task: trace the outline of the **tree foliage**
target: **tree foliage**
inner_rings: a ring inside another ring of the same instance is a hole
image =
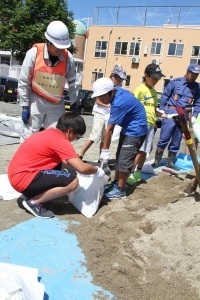
[[[59,20],[66,24],[69,30],[70,38],[72,38],[74,34],[75,27],[73,23],[73,12],[68,11],[68,5],[67,0],[1,0],[0,21],[0,49],[3,50],[11,51],[13,56],[18,60],[22,62],[28,49],[35,43],[44,42],[44,34],[49,23],[54,20]],[[72,46],[71,50],[72,52],[75,50]]]

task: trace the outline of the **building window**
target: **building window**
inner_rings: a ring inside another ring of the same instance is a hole
[[[184,46],[183,44],[169,43],[168,55],[173,56],[182,56],[183,54],[183,50]]]
[[[116,42],[115,46],[115,50],[114,54],[123,55],[127,55],[128,42]]]
[[[141,43],[139,42],[131,42],[130,44],[130,48],[129,55],[139,55],[140,53]]]
[[[10,66],[10,57],[6,56],[1,56],[1,64],[6,64]]]
[[[190,60],[190,64],[199,64],[200,66],[200,57],[199,59],[191,58]]]
[[[98,79],[103,77],[104,75],[104,73],[98,72],[92,72],[91,84],[92,84]]]
[[[107,41],[96,41],[95,52],[95,57],[99,58],[99,57],[101,58],[105,58],[107,54]]]
[[[200,57],[200,46],[193,46],[192,51],[192,52],[191,56]]]
[[[129,75],[127,75],[125,83],[125,87],[129,87],[130,86],[130,82],[131,76]]]
[[[163,45],[159,42],[152,42],[151,47],[151,53],[152,55],[157,54],[158,56],[161,52],[161,45]]]

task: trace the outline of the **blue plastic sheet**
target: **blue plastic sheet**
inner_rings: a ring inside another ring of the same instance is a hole
[[[68,300],[85,300],[100,299],[103,295],[107,300],[115,299],[112,294],[98,286],[92,285],[92,277],[86,268],[86,261],[81,249],[78,245],[78,241],[75,235],[67,231],[68,223],[57,218],[47,219],[34,218],[30,220],[19,224],[12,228],[0,233],[0,261],[2,262],[37,268],[39,271],[39,281],[45,285],[45,294],[44,299],[57,300],[65,299]]]

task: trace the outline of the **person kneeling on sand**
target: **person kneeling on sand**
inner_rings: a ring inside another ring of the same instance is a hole
[[[76,171],[82,174],[88,175],[93,174],[99,178],[106,176],[103,170],[95,166],[83,162],[78,156],[71,143],[86,132],[86,127],[84,119],[77,112],[69,112],[63,114],[59,119],[55,128],[50,128],[32,135],[23,142],[20,146],[12,158],[8,168],[8,175],[10,182],[14,189],[23,194],[27,199],[22,202],[24,207],[35,216],[45,218],[50,218],[54,216],[53,212],[46,210],[45,203],[51,200],[68,194],[75,190],[78,184],[77,174]],[[62,163],[64,167],[70,166],[69,170],[65,169],[61,171]]]

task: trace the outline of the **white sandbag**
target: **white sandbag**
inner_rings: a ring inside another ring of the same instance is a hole
[[[20,137],[21,131],[22,131],[23,123],[21,117],[13,117],[7,116],[3,114],[0,114],[0,134],[3,135],[11,137]]]
[[[22,195],[20,194],[22,193],[17,192],[11,185],[7,174],[0,174],[0,197],[4,200],[12,200],[17,198]]]
[[[92,175],[86,175],[78,174],[77,176],[79,180],[79,184],[77,188],[69,195],[68,201],[76,207],[85,217],[90,218],[97,212],[103,193],[105,184],[108,182],[109,177],[106,174],[105,176],[101,178],[97,178],[96,176]]]
[[[120,134],[122,127],[118,125],[115,125],[111,140],[111,142],[114,141],[118,140],[120,136]]]
[[[3,300],[42,300],[44,297],[44,293],[45,289],[44,285],[38,282],[38,269],[22,266],[4,263],[0,263],[0,299]]]

